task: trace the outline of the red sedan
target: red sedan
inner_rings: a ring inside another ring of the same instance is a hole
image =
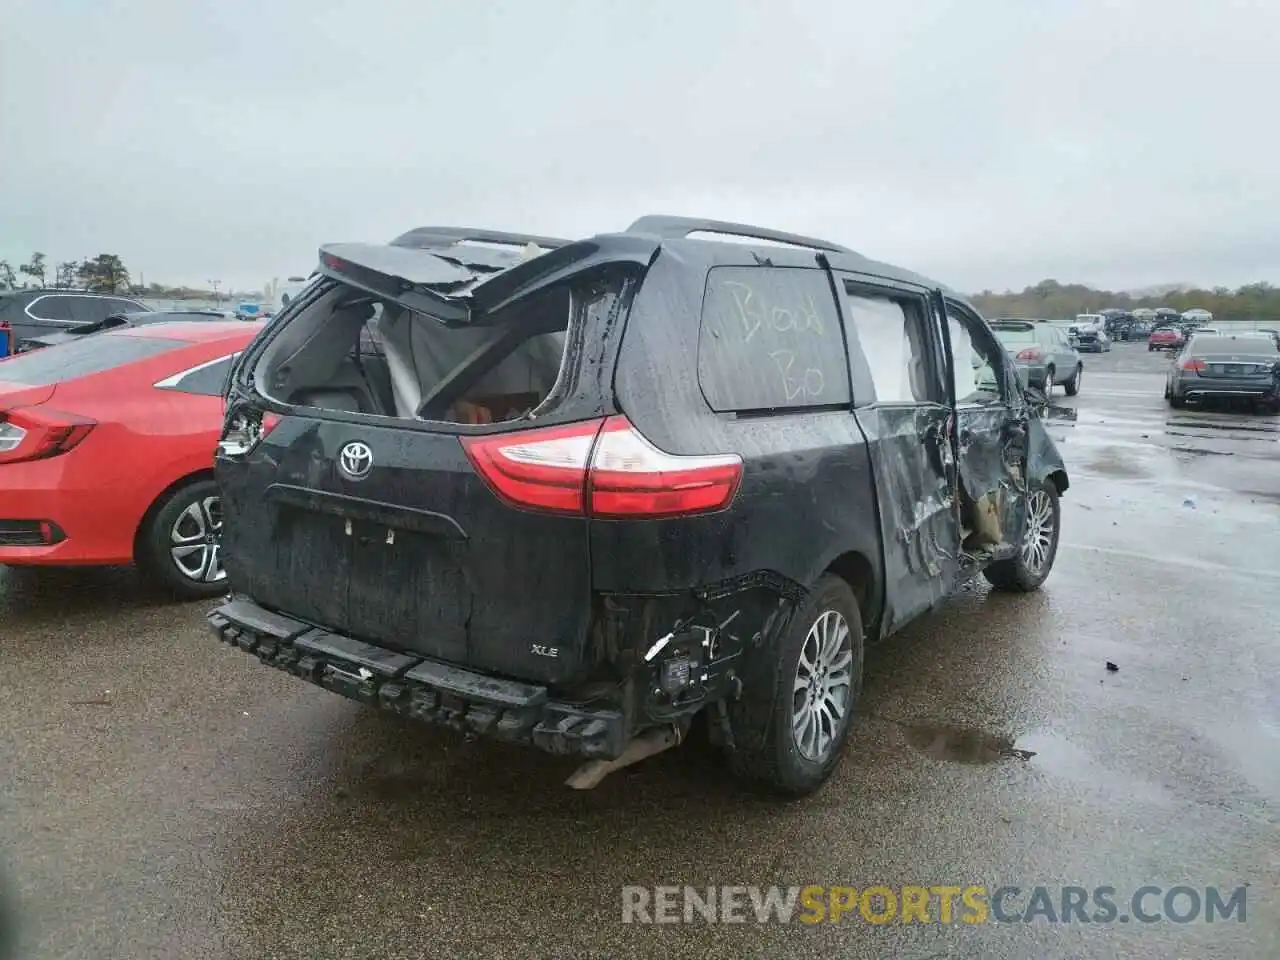
[[[1168,327],[1156,328],[1148,337],[1148,348],[1149,352],[1157,350],[1176,350],[1181,348],[1185,341],[1182,331],[1176,328]]]
[[[223,417],[222,382],[232,360],[264,325],[260,322],[185,321],[116,330],[0,360],[0,564],[62,566],[135,564],[149,577],[185,598],[210,597],[226,591],[217,541],[222,516],[211,467]]]

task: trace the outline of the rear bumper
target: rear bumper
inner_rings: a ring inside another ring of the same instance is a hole
[[[1197,378],[1179,378],[1175,384],[1175,394],[1178,398],[1188,400],[1233,398],[1272,401],[1280,399],[1280,386],[1274,380],[1266,381],[1252,381],[1237,379],[1196,377]]]
[[[18,566],[124,565],[133,561],[133,539],[143,508],[106,481],[96,488],[92,477],[80,476],[72,459],[78,451],[60,457],[0,465],[0,557],[0,564]],[[45,531],[52,536],[40,536],[29,532],[43,522],[52,526]]]
[[[263,608],[244,598],[235,598],[215,608],[206,618],[218,638],[258,657],[262,662],[361,703],[470,734],[523,743],[552,754],[612,759],[620,756],[627,742],[627,724],[620,710],[590,709],[551,700],[545,687],[495,677],[429,659],[403,654],[323,630]]]

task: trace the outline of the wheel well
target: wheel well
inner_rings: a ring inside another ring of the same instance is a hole
[[[860,553],[851,551],[838,556],[828,567],[825,572],[833,574],[846,582],[852,590],[857,600],[865,634],[869,638],[877,635],[879,611],[879,601],[875,580],[874,570],[868,559]]]
[[[146,510],[134,534],[134,552],[137,556],[139,540],[154,516],[163,506],[166,501],[177,491],[198,481],[214,479],[214,472],[211,468],[196,471],[173,482],[160,493]]]
[[[1054,484],[1056,491],[1060,494],[1066,491],[1070,485],[1065,470],[1059,469],[1047,475],[1046,479]]]

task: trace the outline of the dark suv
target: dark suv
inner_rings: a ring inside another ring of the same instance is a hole
[[[449,228],[415,229],[387,245],[334,245],[321,248],[321,280],[272,320],[228,374],[227,416],[216,465],[224,512],[221,543],[232,596],[208,616],[217,634],[267,663],[357,700],[405,715],[588,759],[569,784],[589,787],[609,770],[681,741],[700,712],[737,773],[796,795],[817,788],[837,762],[859,700],[864,643],[886,638],[981,571],[999,589],[1033,591],[1047,577],[1056,555],[1064,465],[1019,385],[1010,358],[971,304],[926,279],[819,240],[715,221],[646,216],[624,232],[571,241]]]
[[[15,353],[20,341],[104,321],[111,314],[140,312],[150,310],[140,302],[126,297],[69,290],[40,289],[0,292],[0,326],[8,330],[9,349]]]

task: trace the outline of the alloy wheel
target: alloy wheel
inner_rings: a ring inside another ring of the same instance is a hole
[[[215,583],[225,579],[226,573],[221,562],[219,538],[222,526],[222,511],[219,497],[206,497],[192,503],[179,516],[170,531],[170,555],[175,566],[183,576],[190,580],[206,583]]]
[[[820,615],[809,629],[800,652],[793,687],[792,732],[797,747],[806,760],[823,762],[830,753],[851,702],[853,653],[851,632],[845,617],[836,610],[827,610]]]
[[[1039,575],[1049,560],[1054,540],[1056,522],[1054,517],[1052,501],[1048,493],[1043,489],[1035,489],[1028,495],[1027,504],[1026,529],[1021,551],[1024,564],[1033,575]]]

